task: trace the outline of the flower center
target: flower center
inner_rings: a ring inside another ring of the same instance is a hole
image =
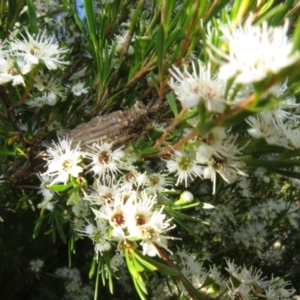
[[[158,186],[160,182],[160,179],[158,175],[154,174],[153,174],[149,176],[149,179],[150,185],[154,187],[154,186]]]
[[[142,233],[145,238],[150,240],[151,239],[155,236],[155,231],[152,227],[148,226],[144,228],[143,227]]]
[[[72,167],[72,161],[71,159],[67,159],[62,163],[62,167],[63,171],[69,171]]]
[[[109,164],[110,162],[110,153],[107,151],[103,151],[99,153],[98,158],[99,163],[105,165],[105,164]]]
[[[190,158],[186,157],[182,157],[178,162],[179,167],[183,170],[186,171],[190,169],[192,164],[191,165],[191,161]]]
[[[118,210],[120,211],[118,211],[111,216],[111,222],[113,225],[114,226],[121,226],[125,224],[125,219],[123,214],[122,211]]]
[[[218,171],[225,169],[225,165],[226,163],[225,159],[220,158],[215,156],[212,156],[210,160],[210,162],[213,168]]]
[[[113,193],[106,193],[102,195],[103,198],[107,204],[110,204],[114,203],[114,198],[112,194]]]
[[[136,179],[136,171],[133,170],[124,175],[124,180],[128,182],[134,182]]]
[[[141,214],[137,214],[135,217],[136,225],[139,226],[146,224],[146,219],[145,215]]]

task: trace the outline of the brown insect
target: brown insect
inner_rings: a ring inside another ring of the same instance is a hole
[[[80,142],[81,149],[86,150],[88,145],[92,145],[93,143],[101,141],[105,142],[112,143],[114,147],[123,145],[136,138],[145,132],[147,128],[146,119],[147,121],[148,112],[144,104],[138,102],[132,107],[123,111],[119,110],[102,116],[93,118],[91,121],[81,124],[69,132],[69,136],[72,140],[72,145],[73,149]],[[16,178],[21,178],[26,176],[29,174],[37,172],[45,165],[45,161],[43,158],[44,150],[34,157],[27,160],[26,163],[15,172],[7,177]]]
[[[145,129],[146,121],[148,113],[146,107],[141,102],[137,102],[133,107],[123,111],[119,110],[102,116],[93,118],[91,121],[81,124],[74,129],[70,131],[69,136],[72,140],[72,146],[75,147],[80,142],[81,149],[87,148],[87,146],[100,141],[111,143],[112,142],[114,146],[122,145],[142,134]]]

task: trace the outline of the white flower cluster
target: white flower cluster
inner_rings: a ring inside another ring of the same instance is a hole
[[[174,68],[175,71],[169,71],[173,76],[170,80],[169,85],[174,91],[178,97],[180,101],[183,108],[190,108],[194,107],[200,103],[203,103],[205,107],[208,111],[215,112],[223,112],[225,108],[225,104],[226,102],[224,97],[226,85],[226,81],[222,80],[215,75],[211,75],[211,66],[209,65],[206,67],[202,62],[198,61],[198,70],[196,69],[196,65],[192,61],[192,71],[191,75],[185,67],[183,74],[179,69],[175,67]]]
[[[38,273],[42,270],[41,269],[44,265],[44,261],[40,259],[35,259],[37,260],[33,260],[29,262],[30,266],[30,270],[33,272]]]
[[[217,174],[220,174],[226,182],[231,183],[237,179],[237,174],[245,176],[247,175],[239,169],[244,166],[238,157],[241,157],[241,152],[235,145],[236,137],[226,133],[224,127],[216,127],[212,129],[210,133],[201,138],[201,143],[198,147],[194,147],[186,151],[184,150],[175,150],[171,158],[167,162],[167,167],[170,173],[174,173],[177,178],[177,184],[183,182],[184,182],[186,187],[188,186],[188,180],[197,177],[209,179],[213,182],[213,194],[215,193],[216,189]]]
[[[257,299],[258,295],[268,300],[281,300],[292,299],[290,298],[296,291],[290,287],[290,283],[278,278],[272,278],[269,280],[262,276],[262,271],[252,267],[248,268],[244,267],[237,267],[234,262],[226,258],[227,268],[224,269],[230,274],[230,279],[225,279],[215,265],[208,270],[203,267],[203,263],[197,260],[196,255],[184,250],[179,250],[176,255],[179,257],[182,273],[199,291],[210,294],[212,298],[217,298],[222,300],[229,299]],[[163,280],[154,280],[152,283],[152,295],[151,299],[156,300],[161,300],[166,299],[166,296],[179,296],[179,291],[183,293],[186,297],[189,297],[183,286],[179,287],[172,282],[167,283]],[[214,289],[209,289],[212,282],[214,285]]]
[[[127,163],[125,154],[120,148],[112,150],[112,144],[104,143],[98,144],[94,143],[88,152],[81,151],[78,144],[74,149],[69,139],[59,139],[57,143],[47,149],[47,155],[45,159],[47,163],[47,171],[40,175],[42,180],[46,180],[48,188],[57,183],[69,184],[72,179],[77,180],[84,174],[92,173],[96,181],[93,190],[84,194],[82,201],[73,207],[73,212],[76,216],[75,223],[79,231],[94,241],[96,254],[111,250],[111,243],[117,242],[118,244],[125,241],[139,240],[145,255],[156,256],[158,252],[155,245],[168,249],[166,232],[173,228],[163,211],[165,206],[157,204],[156,192],[163,190],[166,184],[165,175],[153,172],[149,176],[145,173],[141,173],[130,165],[130,169],[126,170]],[[42,183],[41,190],[45,200],[39,206],[52,210],[51,201],[53,194]],[[88,217],[89,211],[85,203],[91,208],[96,217],[96,224],[89,223],[86,227],[81,220]],[[83,160],[91,162],[83,166]]]
[[[260,25],[253,25],[253,14],[242,24],[238,26],[231,23],[222,26],[221,30],[223,34],[224,41],[228,46],[230,53],[222,52],[212,45],[213,50],[228,61],[220,66],[219,77],[225,80],[235,77],[235,83],[245,84],[258,82],[264,79],[269,75],[273,75],[278,73],[283,69],[293,64],[300,59],[299,51],[292,52],[293,48],[293,43],[289,38],[287,33],[289,24],[285,22],[284,26],[271,27],[265,22]]]
[[[33,86],[37,91],[37,93],[33,92],[26,103],[29,108],[36,107],[42,107],[45,105],[54,106],[59,98],[64,100],[66,96],[66,88],[61,85],[61,81],[57,78],[52,76],[49,72],[64,68],[70,63],[64,59],[69,50],[60,47],[54,35],[49,37],[46,31],[39,31],[37,35],[32,35],[25,28],[26,36],[20,34],[22,39],[15,38],[11,41],[6,41],[0,45],[0,85],[4,85],[11,82],[13,86],[20,85],[26,86],[28,81],[33,79]],[[72,93],[77,96],[87,93],[87,88],[84,88],[84,82],[78,81],[72,87]]]
[[[264,298],[270,300],[280,300],[289,299],[296,291],[289,286],[291,286],[289,282],[287,282],[280,278],[273,278],[270,280],[265,280],[265,278],[261,278],[262,276],[262,272],[252,267],[248,269],[245,267],[237,267],[234,263],[227,259],[226,261],[228,266],[226,269],[234,279],[241,283],[239,286],[233,286],[233,283],[227,285],[230,289],[229,294],[231,296],[238,294],[244,299],[250,299],[251,295],[255,300],[254,296],[263,292],[261,291],[265,291]]]
[[[202,222],[189,222],[188,225],[198,236],[204,239],[209,236],[213,239],[222,239],[223,246],[230,248],[235,244],[237,248],[246,249],[249,251],[253,251],[261,258],[269,261],[273,261],[276,255],[277,261],[281,260],[285,250],[283,244],[285,239],[286,233],[293,228],[297,229],[299,227],[300,215],[300,210],[299,206],[289,199],[277,199],[277,201],[272,200],[273,194],[269,195],[270,199],[258,204],[256,203],[258,195],[253,191],[250,198],[247,194],[243,197],[243,187],[239,187],[235,190],[234,195],[229,191],[221,196],[215,204],[215,208],[211,210],[198,210],[192,216]],[[202,247],[205,251],[212,252],[213,246],[211,243]],[[275,187],[276,182],[273,178],[269,185]],[[243,207],[243,211],[238,213],[240,207]],[[274,228],[277,228],[277,232],[274,232]]]
[[[69,63],[63,60],[63,55],[67,53],[68,50],[59,48],[58,44],[55,41],[55,36],[47,37],[46,31],[40,31],[37,36],[31,35],[26,28],[26,37],[22,35],[23,40],[15,39],[13,41],[2,43],[0,50],[0,84],[2,85],[11,81],[13,85],[17,85],[21,84],[25,86],[25,82],[23,76],[27,74],[40,64],[45,65],[50,70],[55,70],[59,68],[62,68]]]
[[[275,85],[265,92],[262,97],[275,97],[279,99],[283,99],[281,103],[277,107],[267,111],[264,111],[254,116],[248,117],[246,121],[252,127],[247,131],[253,138],[263,138],[268,144],[281,146],[290,149],[296,148],[297,150],[300,146],[300,139],[298,127],[299,123],[299,105],[296,101],[295,96],[288,95],[286,94],[287,88],[286,82]]]
[[[94,292],[93,287],[89,285],[83,285],[79,270],[75,268],[71,268],[63,267],[65,268],[60,268],[55,271],[55,275],[61,278],[65,281],[65,287],[66,291],[65,295],[65,299],[80,300],[90,300],[93,298]]]
[[[242,243],[246,248],[255,248],[260,258],[263,254],[263,250],[269,235],[273,235],[273,238],[277,236],[267,228],[273,228],[276,223],[280,220],[281,216],[286,216],[284,218],[289,225],[293,227],[298,228],[299,216],[299,207],[296,205],[287,201],[276,202],[272,200],[269,200],[262,204],[259,204],[251,209],[247,214],[250,221],[252,222],[244,226],[239,228],[232,234],[236,244]]]

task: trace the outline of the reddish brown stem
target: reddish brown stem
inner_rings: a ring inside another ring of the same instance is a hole
[[[154,149],[160,146],[165,140],[168,134],[180,123],[180,119],[184,114],[186,111],[186,109],[182,109],[178,116],[175,118],[171,124],[166,130],[160,138],[158,139],[153,147]]]

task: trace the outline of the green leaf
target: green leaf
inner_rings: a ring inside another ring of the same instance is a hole
[[[178,40],[182,40],[180,39],[184,38],[184,32],[181,27],[180,29],[179,27],[177,28],[176,28],[170,32],[168,34],[165,46],[165,51],[169,49],[173,45],[178,43]]]
[[[163,74],[163,65],[164,55],[165,49],[164,51],[165,44],[164,29],[162,24],[161,23],[157,31],[156,43],[157,59],[157,64],[160,76]]]
[[[51,185],[47,186],[47,188],[56,192],[60,192],[65,191],[74,185],[70,184],[67,184],[65,185]]]
[[[100,274],[101,270],[100,269],[101,267],[99,262],[98,265],[96,275],[95,287],[94,294],[94,299],[98,299],[99,289]]]
[[[155,142],[147,140],[145,137],[141,137],[134,143],[132,143],[132,146],[135,152],[139,155],[148,154],[152,154],[160,152],[158,151],[160,150],[151,148]]]
[[[35,12],[35,8],[33,4],[32,0],[26,0],[27,6],[27,12],[29,21],[30,33],[33,34],[37,34],[38,32],[37,18]]]
[[[91,262],[89,273],[89,279],[92,279],[95,273],[96,265],[96,260],[95,253],[94,255]]]
[[[291,178],[300,179],[300,173],[291,171],[283,170],[282,169],[270,168],[269,170],[275,173]]]
[[[136,271],[140,273],[144,271],[144,268],[134,256],[131,256],[133,265]]]
[[[293,51],[292,49],[293,53],[295,51],[300,51],[300,18],[299,16],[297,26],[295,30],[294,29],[293,40],[294,45],[293,46]]]
[[[208,122],[200,124],[200,126],[198,126],[199,133],[203,135],[209,132],[215,125],[213,121],[208,121]]]
[[[152,272],[157,270],[157,267],[151,264],[144,259],[144,257],[139,256],[135,251],[133,254],[138,261],[147,269],[150,271],[152,271]]]
[[[178,271],[177,271],[166,266],[147,256],[144,256],[140,251],[136,250],[135,251],[135,255],[141,257],[139,258],[152,266],[153,267],[151,268],[156,267],[157,271],[158,271],[163,274],[171,276],[177,276],[179,275]]]
[[[165,210],[168,214],[169,215],[175,219],[172,220],[176,223],[188,233],[192,236],[197,240],[200,241],[202,240],[201,237],[194,233],[194,230],[187,225],[186,226],[186,222],[182,221],[182,218],[178,218],[178,216],[184,215],[176,211],[177,212],[173,211]],[[196,221],[196,219],[192,219],[191,221]],[[188,217],[185,215],[184,214],[185,218],[183,219],[185,219]]]
[[[195,221],[198,222],[199,220],[198,218],[190,216],[186,214],[184,214],[180,212],[179,213],[176,206],[176,210],[171,210],[173,209],[168,208],[168,212],[170,212],[176,219],[180,219],[181,220],[195,222]]]
[[[111,272],[109,272],[108,276],[109,286],[109,290],[112,295],[113,293],[113,280]]]
[[[248,111],[244,110],[226,118],[220,122],[218,122],[217,121],[216,126],[228,126],[235,125],[241,122],[247,118],[248,117],[254,114],[255,113]]]
[[[262,16],[261,17],[256,24],[260,24],[265,21],[269,23],[269,25],[275,26],[279,26],[278,19],[279,21],[282,17],[282,12],[283,14],[286,10],[286,9],[285,5],[278,5],[270,9]]]
[[[33,233],[33,239],[34,239],[38,236],[42,225],[45,218],[45,216],[41,216],[36,222],[36,223]]]
[[[57,216],[59,215],[56,215],[54,216],[55,226],[56,224],[55,228],[56,228],[58,232],[60,237],[65,244],[66,242],[66,238],[65,234],[63,230],[62,223],[63,225],[64,220],[62,220],[62,219]]]
[[[84,6],[86,19],[88,24],[90,37],[95,47],[96,39],[96,25],[94,9],[94,1],[92,0],[84,0],[83,2]]]
[[[18,156],[24,156],[20,153],[18,153],[14,151],[2,150],[0,150],[0,154],[3,155]]]
[[[151,71],[149,75],[150,75],[151,81],[151,82],[154,86],[157,91],[158,92],[159,92],[159,88],[157,80],[153,72]]]
[[[136,269],[134,265],[132,260],[132,256],[129,253],[129,251],[125,251],[125,257],[127,266],[130,273],[134,279],[140,279],[141,275],[139,273]]]
[[[178,110],[175,97],[174,96],[172,92],[171,92],[167,94],[166,97],[170,106],[171,109],[175,117],[179,116],[178,115]]]
[[[287,15],[288,11],[293,4],[294,0],[285,0],[283,5],[277,5],[278,9],[279,8],[276,14],[274,14],[274,18],[271,20],[270,25],[275,26],[281,25],[279,24],[283,22],[286,17],[286,13]]]
[[[140,282],[133,278],[134,285],[136,289],[137,292],[142,300],[147,300],[147,298],[145,296],[146,293],[143,292],[143,288],[141,287]]]
[[[11,1],[7,1],[7,5],[8,9],[6,19],[7,19],[6,26],[5,35],[7,35],[2,38],[5,39],[13,27],[21,10],[24,8],[26,1],[24,0],[9,0]]]

